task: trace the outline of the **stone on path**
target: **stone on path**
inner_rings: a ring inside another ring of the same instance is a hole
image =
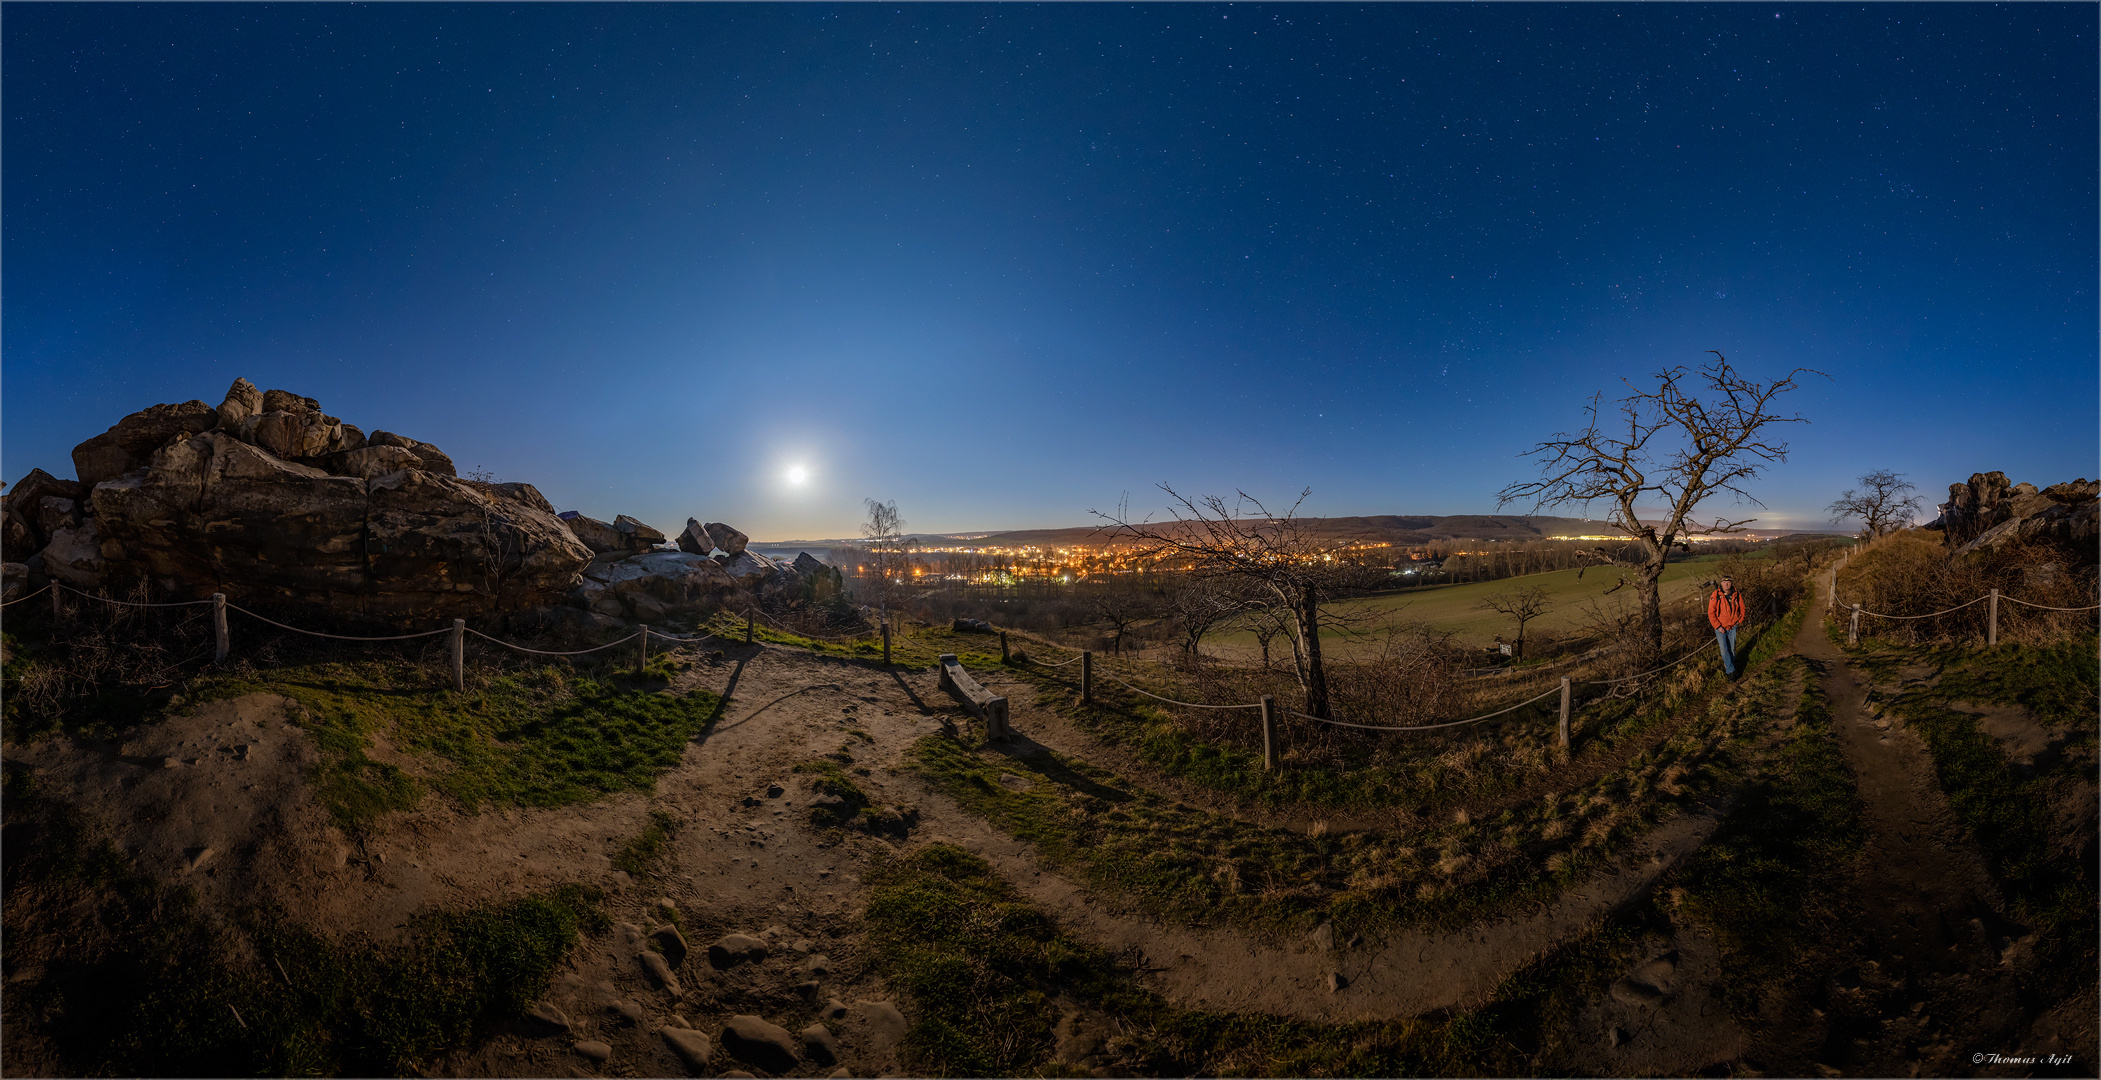
[[[842,1019],[848,1014],[848,1007],[837,998],[829,998],[818,1014],[822,1017],[828,1019]]]
[[[720,1038],[724,1049],[740,1060],[772,1073],[785,1073],[794,1069],[798,1059],[795,1040],[786,1030],[755,1016],[737,1014],[728,1020]]]
[[[665,957],[670,966],[675,969],[683,964],[689,952],[688,945],[679,930],[674,925],[666,924],[652,931],[650,937]]]
[[[573,1046],[579,1054],[596,1061],[603,1062],[609,1059],[611,1055],[611,1048],[609,1044],[594,1040],[579,1041]]]
[[[661,1033],[667,1045],[686,1067],[690,1074],[698,1076],[710,1072],[710,1061],[712,1054],[712,1044],[708,1036],[701,1032],[679,1027],[668,1027]]]
[[[607,1010],[625,1019],[628,1024],[639,1025],[643,1023],[646,1018],[644,1010],[634,1002],[622,999],[611,1002],[607,1005]]]
[[[551,1029],[553,1033],[568,1032],[571,1028],[571,1021],[559,1008],[549,1003],[534,1004],[527,1012],[528,1018]]]
[[[710,964],[718,970],[730,968],[746,962],[762,960],[768,955],[769,948],[766,942],[758,938],[740,934],[731,934],[723,937],[709,947],[708,953]]]
[[[1349,985],[1349,980],[1339,972],[1330,972],[1325,980],[1329,992],[1335,993]]]
[[[826,1065],[836,1064],[838,1060],[838,1042],[836,1036],[822,1023],[813,1023],[800,1033],[806,1057],[817,1064]]]
[[[821,978],[829,975],[832,971],[828,957],[823,954],[813,954],[799,966],[799,970],[815,978]]]
[[[655,983],[675,997],[683,996],[683,990],[663,956],[655,952],[644,950],[637,955],[637,960]]]

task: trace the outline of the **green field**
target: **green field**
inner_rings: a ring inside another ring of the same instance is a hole
[[[1563,637],[1586,623],[1592,600],[1602,606],[1635,603],[1635,591],[1629,586],[1608,597],[1604,595],[1626,571],[1616,567],[1594,567],[1580,573],[1573,569],[1484,582],[1447,585],[1324,605],[1324,609],[1349,618],[1369,614],[1365,629],[1322,633],[1323,652],[1348,657],[1374,648],[1389,625],[1422,624],[1454,633],[1458,645],[1487,645],[1499,634],[1514,640],[1516,620],[1482,607],[1482,601],[1491,594],[1542,585],[1551,592],[1550,610],[1527,624],[1527,640],[1543,634]],[[1698,597],[1697,583],[1712,578],[1725,555],[1696,555],[1668,564],[1661,580],[1662,598],[1667,605]],[[1254,637],[1245,630],[1208,636],[1202,645],[1207,654],[1237,660],[1252,658],[1258,649]],[[1281,639],[1272,642],[1272,654],[1289,656],[1289,645]],[[1765,557],[1766,551],[1741,557]]]

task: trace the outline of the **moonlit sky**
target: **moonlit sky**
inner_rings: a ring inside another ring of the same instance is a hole
[[[1761,527],[1824,526],[1823,506],[1873,468],[1907,473],[1931,503],[1979,469],[2042,485],[2098,473],[2095,5],[1286,5],[7,5],[0,43],[0,268],[5,480],[38,466],[71,477],[70,447],[156,401],[219,400],[235,376],[314,397],[345,421],[436,443],[467,470],[535,483],[557,506],[679,529],[687,516],[726,521],[763,540],[853,535],[866,497],[896,501],[913,531],[1079,526],[1129,493],[1134,514],[1154,509],[1159,481],[1192,493],[1247,491],[1323,515],[1490,513],[1500,487],[1536,474],[1517,454],[1579,421],[1583,398],[1716,349],[1760,380],[1806,365],[1826,372],[1789,397],[1791,458],[1755,483]]]

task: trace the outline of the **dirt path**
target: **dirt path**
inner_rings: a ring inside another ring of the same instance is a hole
[[[1800,629],[1792,646],[1820,675],[1842,752],[1856,780],[1866,839],[1851,877],[1864,963],[1832,977],[1834,998],[1885,1015],[1880,1036],[1831,1041],[1809,1023],[1791,1039],[1809,1060],[1851,1073],[1878,1075],[1955,1075],[1972,1073],[1972,1053],[2010,1051],[2001,1043],[1971,1045],[1948,1034],[1964,1032],[1972,1042],[2011,1034],[2022,1020],[2017,941],[2026,932],[2001,915],[2005,908],[1977,847],[1957,820],[1936,782],[1932,757],[1923,742],[1901,722],[1871,717],[1866,707],[1869,681],[1826,636],[1821,619],[1810,619]],[[1834,570],[1819,577],[1820,600],[1829,597]]]

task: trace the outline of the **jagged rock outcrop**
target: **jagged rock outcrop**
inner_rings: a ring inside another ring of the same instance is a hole
[[[155,406],[133,414],[74,451],[87,496],[69,509],[63,499],[40,499],[37,519],[54,525],[43,553],[46,573],[84,588],[113,575],[149,577],[178,593],[314,603],[341,612],[396,619],[483,615],[550,604],[562,600],[591,556],[531,484],[492,484],[458,478],[450,458],[431,445],[381,431],[368,440],[361,430],[321,411],[315,400],[279,390],[261,392],[241,378],[217,411],[201,402]]]
[[[1950,496],[1939,518],[1925,527],[1944,531],[1947,544],[1958,556],[2011,543],[2054,546],[2065,549],[2079,565],[2092,564],[2097,558],[2097,544],[2101,544],[2101,482],[2079,479],[2038,490],[2030,483],[2011,484],[2002,472],[1975,473],[1967,482],[1950,485]]]
[[[624,553],[628,551],[626,536],[610,524],[570,511],[561,518],[574,535],[593,552],[594,556],[616,553]]]
[[[709,522],[701,527],[715,548],[719,549],[734,560],[745,552],[749,539],[747,535],[725,524],[717,522]]]
[[[737,591],[737,584],[716,560],[681,551],[595,559],[583,572],[582,580],[571,593],[571,602],[594,613],[633,621],[661,623],[670,614],[684,610],[695,611],[721,605]]]
[[[616,517],[612,527],[623,536],[628,550],[636,555],[651,552],[666,540],[664,533],[632,517],[623,514]]]

